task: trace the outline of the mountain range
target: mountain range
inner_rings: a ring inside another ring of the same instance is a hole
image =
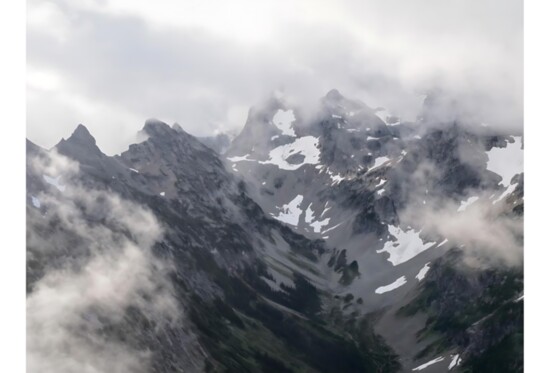
[[[27,140],[27,362],[30,370],[65,372],[83,371],[100,372],[520,372],[523,368],[523,136],[457,113],[438,93],[429,94],[416,121],[404,121],[381,108],[372,108],[333,89],[318,101],[318,107],[306,110],[277,94],[251,108],[242,131],[233,140],[226,136],[195,138],[176,124],[171,126],[156,119],[147,120],[139,136],[143,139],[115,157],[104,154],[86,127],[79,124],[71,136],[47,151]]]

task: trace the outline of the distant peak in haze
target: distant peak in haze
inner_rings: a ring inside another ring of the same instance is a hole
[[[344,96],[336,89],[331,89],[325,96],[327,99],[332,100],[340,100],[344,99]]]
[[[144,132],[150,136],[155,136],[164,135],[168,134],[172,132],[172,128],[166,123],[155,118],[148,118],[145,122],[143,129]],[[178,126],[180,131],[184,131],[179,126]]]

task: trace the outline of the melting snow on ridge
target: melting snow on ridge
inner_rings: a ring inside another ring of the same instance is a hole
[[[330,218],[326,218],[325,220],[312,222],[310,225],[314,230],[315,233],[320,233],[323,227],[329,224],[330,220]]]
[[[327,172],[332,181],[333,181],[331,185],[337,184],[346,179],[342,176],[338,174],[333,174],[332,171],[327,168]]]
[[[329,206],[328,207],[328,202],[329,201],[325,202],[325,206],[323,212],[322,211],[321,216],[322,218],[325,214],[327,212],[333,207]]]
[[[444,239],[442,242],[437,245],[437,247],[441,247],[442,246],[449,241],[447,240],[449,239]]]
[[[505,191],[501,194],[499,198],[492,202],[495,204],[503,199],[512,193],[515,189],[517,185],[517,183],[513,184],[510,184]]]
[[[303,199],[303,195],[297,195],[293,200],[286,204],[281,207],[281,211],[277,217],[273,213],[274,218],[285,223],[296,226],[303,211],[299,207]]]
[[[435,242],[430,242],[424,243],[420,237],[418,232],[416,232],[412,229],[405,231],[398,227],[388,225],[388,229],[391,235],[395,237],[397,241],[387,241],[382,249],[376,251],[380,253],[386,252],[390,254],[388,260],[395,266],[405,262],[413,258],[433,245]]]
[[[40,200],[36,197],[35,196],[31,196],[31,200],[34,207],[39,208],[40,208],[41,204]]]
[[[370,169],[374,169],[382,165],[391,159],[387,158],[389,157],[383,156],[375,159],[375,162],[372,168]]]
[[[336,225],[323,231],[323,233],[326,233],[332,230],[333,230],[341,225],[344,222],[341,222]],[[328,218],[326,219],[324,220],[326,220],[330,219]]]
[[[250,154],[247,154],[243,156],[239,156],[231,157],[227,158],[228,160],[232,162],[247,161],[254,161],[253,159],[249,159]]]
[[[272,164],[277,165],[280,169],[291,170],[295,170],[306,164],[319,164],[320,151],[318,148],[318,138],[311,136],[305,136],[296,139],[293,143],[282,145],[270,151],[268,161],[260,161],[261,164]],[[291,164],[286,161],[286,159],[295,154],[301,154],[305,157],[302,164]]]
[[[500,175],[503,179],[501,183],[505,186],[509,186],[513,176],[522,172],[523,172],[523,151],[521,148],[521,137],[514,137],[514,143],[507,143],[506,148],[500,148],[494,147],[489,151],[487,153],[489,160],[487,165],[487,169]]]
[[[273,123],[277,128],[281,130],[283,135],[296,136],[291,124],[295,121],[295,117],[292,109],[286,111],[279,109],[276,113],[273,118]]]
[[[429,265],[430,261],[423,266],[415,277],[419,281],[423,280],[425,277],[430,268]]]
[[[44,180],[48,183],[54,186],[59,190],[62,192],[65,190],[65,186],[60,184],[60,179],[62,177],[58,176],[57,178],[53,178],[49,176],[45,175],[43,175]]]
[[[389,285],[382,286],[377,288],[375,291],[376,294],[382,294],[391,291],[400,287],[406,283],[406,277],[402,276]]]
[[[440,356],[428,362],[417,367],[411,370],[414,371],[419,371],[424,369],[429,366],[442,361],[445,359],[443,356]]]
[[[311,208],[311,202],[310,204],[306,209],[305,222],[307,223],[313,228],[315,233],[320,233],[323,227],[329,224],[331,218],[327,218],[323,220],[319,221],[314,221],[313,211]]]
[[[465,201],[461,201],[461,205],[460,206],[457,210],[457,212],[465,211],[467,207],[479,199],[479,197],[478,196],[474,196],[469,198]]]
[[[461,361],[459,354],[454,354],[456,355],[451,355],[451,358],[452,360],[448,368],[448,370],[450,370],[454,368],[456,366],[460,365]]]

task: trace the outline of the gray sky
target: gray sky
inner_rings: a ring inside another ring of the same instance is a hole
[[[521,127],[523,103],[523,2],[513,0],[399,0],[369,1],[215,0],[28,0],[27,15],[27,136],[41,146],[51,147],[62,137],[67,137],[78,123],[85,123],[106,153],[113,154],[124,150],[148,117],[155,117],[169,123],[177,122],[190,133],[201,136],[221,131],[238,131],[244,124],[248,108],[277,88],[305,103],[315,100],[334,87],[347,96],[361,99],[371,106],[383,106],[407,119],[416,116],[421,94],[436,85],[470,101],[492,124]]]

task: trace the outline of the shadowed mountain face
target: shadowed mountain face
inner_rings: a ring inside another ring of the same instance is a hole
[[[424,372],[453,370],[476,371],[497,361],[500,371],[522,370],[523,151],[521,137],[504,134],[476,123],[436,120],[429,114],[438,100],[430,99],[420,120],[405,124],[383,111],[346,98],[334,89],[321,99],[315,115],[307,115],[278,97],[251,109],[244,128],[224,153],[221,141],[195,139],[180,128],[149,119],[142,130],[143,140],[113,158],[102,153],[86,128],[80,124],[72,135],[48,152],[27,141],[27,256],[28,352],[30,368],[68,372],[90,367],[98,371],[144,372],[255,371],[381,372],[406,371],[425,365]]]

